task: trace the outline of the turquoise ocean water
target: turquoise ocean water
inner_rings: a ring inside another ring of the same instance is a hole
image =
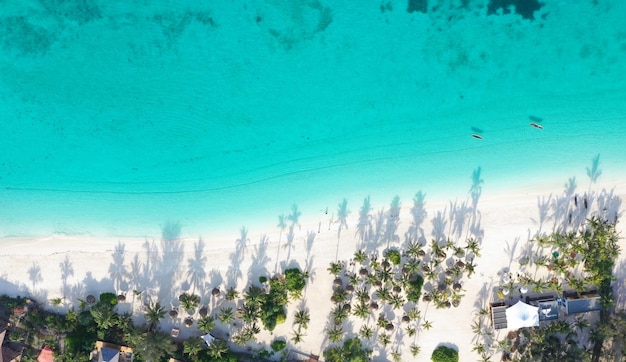
[[[157,235],[164,222],[180,222],[185,233],[209,235],[214,231],[236,230],[243,225],[274,227],[279,213],[288,213],[293,203],[308,213],[335,206],[345,197],[355,213],[366,195],[372,195],[375,205],[386,206],[395,194],[410,196],[420,189],[433,197],[457,197],[470,188],[472,171],[480,166],[486,189],[510,190],[547,179],[561,182],[590,166],[592,157],[600,153],[604,176],[622,173],[626,162],[626,3],[622,1],[550,1],[528,15],[491,8],[488,0],[430,1],[424,11],[408,11],[408,0],[361,3],[297,0],[191,2],[183,1],[11,0],[0,3],[0,224],[0,236],[90,233],[98,235]],[[541,118],[542,130],[530,126],[529,116]]]

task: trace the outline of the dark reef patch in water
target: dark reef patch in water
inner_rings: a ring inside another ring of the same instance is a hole
[[[426,13],[427,11],[428,4],[428,0],[408,0],[408,5],[407,12],[411,13],[414,12],[419,12]]]
[[[530,20],[534,20],[534,12],[540,9],[542,5],[538,0],[490,0],[488,6],[488,15],[492,15],[497,14],[501,9],[503,14],[507,14],[511,13],[511,8],[513,7],[516,14],[521,15],[525,19]]]

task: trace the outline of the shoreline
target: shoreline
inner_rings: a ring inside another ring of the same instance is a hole
[[[58,235],[36,238],[2,238],[3,249],[0,258],[0,293],[30,295],[50,307],[49,299],[66,296],[62,309],[77,305],[77,298],[108,291],[132,293],[133,288],[151,290],[151,296],[166,306],[175,302],[175,296],[181,292],[188,277],[188,263],[193,257],[200,238],[204,243],[200,252],[208,261],[204,267],[206,288],[201,291],[202,303],[211,304],[209,292],[215,285],[225,289],[232,286],[233,278],[240,293],[260,275],[273,275],[274,271],[296,266],[308,270],[312,275],[305,290],[305,304],[311,311],[311,324],[302,344],[294,348],[319,354],[329,345],[324,336],[324,330],[332,304],[330,300],[332,279],[326,270],[330,261],[351,259],[358,243],[354,233],[360,206],[349,204],[351,212],[347,220],[348,228],[338,232],[338,223],[329,223],[331,215],[311,215],[303,208],[299,227],[295,226],[292,246],[285,249],[287,229],[282,232],[275,227],[266,234],[252,229],[244,238],[238,229],[228,235],[193,237],[184,234],[178,241],[182,250],[166,253],[160,237],[94,237]],[[471,342],[473,335],[470,327],[473,319],[474,303],[482,288],[498,279],[498,271],[516,259],[503,251],[507,246],[517,244],[519,250],[538,229],[538,200],[563,195],[565,180],[551,188],[539,190],[529,186],[505,197],[485,187],[477,206],[480,226],[483,233],[481,257],[476,259],[476,274],[465,282],[466,293],[460,306],[452,310],[439,310],[421,301],[417,306],[435,326],[430,330],[420,332],[415,340],[424,355],[428,354],[441,342],[455,343],[461,355],[473,355]],[[431,239],[432,219],[439,213],[447,220],[451,200],[431,200],[426,190],[425,208],[428,214],[423,224],[426,239]],[[287,322],[271,333],[263,331],[257,336],[258,340],[269,343],[277,336],[290,337],[292,314],[300,302],[289,302]],[[413,200],[402,200],[398,232],[399,240],[391,245],[403,245],[403,236],[410,224],[410,208]],[[136,275],[136,287],[131,280],[134,260],[144,265],[152,260],[169,271]],[[611,184],[601,181],[591,187],[594,192],[613,190],[616,196],[626,198],[626,183]],[[65,260],[71,264],[72,274],[63,279],[59,267]],[[197,334],[196,329],[181,329],[182,338]],[[163,320],[161,326],[164,331],[174,325],[170,320]],[[375,214],[383,206],[373,203],[371,214]],[[471,203],[469,195],[464,199],[457,199],[458,204]],[[143,315],[135,313],[135,323],[141,323]],[[618,222],[618,229],[624,238],[624,225]],[[401,349],[408,355],[408,341]],[[306,241],[311,230],[314,242]],[[622,237],[620,244],[624,251],[626,243]],[[325,227],[316,233],[320,221]],[[579,185],[579,194],[587,190]],[[622,255],[616,266],[626,258]],[[245,251],[238,255],[239,246]],[[378,245],[378,252],[385,248]],[[456,318],[448,318],[453,312]],[[135,310],[137,305],[128,307]]]

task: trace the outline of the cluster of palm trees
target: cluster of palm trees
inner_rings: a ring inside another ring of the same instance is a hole
[[[492,328],[484,324],[489,314],[489,310],[485,308],[478,311],[473,327],[474,334],[483,340],[474,344],[474,351],[486,361],[497,352],[522,360],[595,360],[605,354],[610,355],[615,346],[611,343],[609,349],[604,346],[604,338],[613,327],[604,328],[617,319],[610,311],[613,301],[611,284],[614,261],[619,255],[618,237],[613,224],[592,215],[578,230],[537,237],[531,240],[531,246],[520,259],[520,268],[535,266],[535,279],[525,272],[503,278],[504,284],[500,286],[499,297],[504,298],[501,290],[522,286],[530,289],[534,293],[540,293],[551,290],[559,294],[566,290],[572,290],[580,294],[592,288],[597,288],[601,298],[600,320],[592,326],[585,316],[572,319],[556,321],[540,327],[520,330],[522,339],[519,333],[512,334],[508,340],[496,340]]]
[[[305,331],[309,328],[308,327],[310,320],[310,315],[309,310],[303,307],[298,310],[294,312],[294,318],[293,325],[294,327],[292,331],[292,336],[291,340],[296,344],[303,342],[303,337],[307,335]]]
[[[479,241],[473,238],[468,238],[464,247],[460,246],[449,240],[443,245],[435,240],[431,240],[429,257],[424,257],[424,251],[421,252],[422,260],[421,270],[427,281],[431,283],[432,287],[431,291],[424,294],[422,298],[423,302],[432,302],[437,309],[454,307],[458,307],[464,295],[461,279],[467,274],[467,278],[471,278],[474,273],[476,265],[474,263],[475,258],[480,256],[480,245]],[[411,248],[421,250],[420,246],[413,243]]]

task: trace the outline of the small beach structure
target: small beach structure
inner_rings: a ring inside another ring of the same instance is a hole
[[[508,306],[503,302],[490,303],[491,320],[493,328],[496,330],[506,329],[507,327],[506,310]]]
[[[208,346],[212,345],[210,344],[216,339],[209,333],[206,334],[201,336],[200,338],[205,342],[207,346]]]
[[[129,347],[117,345],[101,341],[97,341],[94,350],[91,354],[90,359],[93,362],[133,362],[134,358],[133,349]]]
[[[40,353],[37,358],[37,362],[54,362],[54,354],[53,350],[47,347],[44,347],[40,352]]]
[[[574,314],[583,313],[591,311],[596,311],[601,310],[600,297],[595,290],[580,293],[574,292],[568,292],[564,293],[563,298],[563,302],[565,309],[565,313],[569,315]]]
[[[505,315],[506,313],[507,329],[518,329],[520,328],[538,326],[539,324],[539,307],[533,306],[525,303],[519,300],[517,303],[510,307],[506,309]]]

